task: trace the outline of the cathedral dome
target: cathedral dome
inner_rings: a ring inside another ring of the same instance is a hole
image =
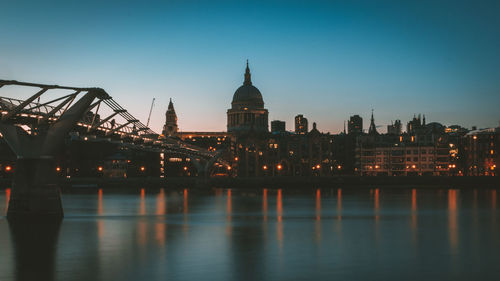
[[[254,86],[252,84],[250,71],[248,65],[248,61],[245,74],[245,79],[243,85],[238,88],[235,92],[233,96],[232,105],[233,108],[264,108],[264,103],[261,92]]]
[[[264,104],[262,96],[260,92],[255,86],[251,85],[242,85],[242,86],[238,88],[235,92],[233,96],[232,105],[238,105],[243,106],[247,105],[250,107],[258,107],[263,108]]]

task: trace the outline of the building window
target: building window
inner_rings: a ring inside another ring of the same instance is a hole
[[[413,161],[418,162],[418,157],[415,157],[414,156]]]

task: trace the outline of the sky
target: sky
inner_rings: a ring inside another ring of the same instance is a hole
[[[246,58],[250,63],[253,84],[262,92],[270,120],[286,120],[288,130],[293,130],[293,117],[301,113],[311,122],[316,122],[320,131],[338,133],[343,130],[344,120],[355,114],[361,115],[367,129],[372,108],[381,131],[393,120],[399,119],[405,124],[417,113],[425,114],[428,122],[439,122],[445,125],[477,126],[481,128],[498,126],[500,119],[500,1],[356,1],[212,1],[95,1],[49,0],[41,1],[1,0],[0,19],[0,79],[86,87],[101,87],[133,115],[146,123],[152,99],[156,99],[151,118],[151,129],[161,133],[169,98],[173,100],[181,131],[226,131],[226,113],[235,90],[242,84]]]

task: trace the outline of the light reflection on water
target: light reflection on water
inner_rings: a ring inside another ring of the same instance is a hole
[[[280,280],[422,280],[426,279],[441,280],[495,280],[500,273],[497,265],[500,261],[500,239],[497,228],[498,222],[497,191],[493,189],[348,189],[228,189],[152,189],[140,188],[135,192],[121,193],[100,189],[83,194],[63,194],[65,218],[60,224],[34,223],[29,225],[9,224],[4,217],[0,219],[0,280],[31,280],[35,277],[47,280]],[[10,193],[8,188],[0,197],[0,210],[6,211]]]

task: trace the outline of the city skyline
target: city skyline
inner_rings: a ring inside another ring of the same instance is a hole
[[[180,131],[226,131],[226,111],[234,91],[243,83],[244,61],[249,58],[254,85],[261,90],[270,120],[286,120],[288,130],[293,130],[293,118],[299,113],[318,124],[319,131],[339,133],[350,115],[360,114],[367,129],[372,107],[375,111],[375,120],[382,130],[393,120],[400,119],[405,124],[415,114],[425,114],[428,121],[467,127],[496,127],[500,118],[495,105],[500,102],[499,83],[495,75],[500,61],[500,56],[496,50],[500,43],[496,14],[500,5],[494,1],[474,5],[467,1],[402,3],[387,1],[377,3],[361,2],[365,5],[336,2],[291,2],[285,6],[280,2],[219,2],[212,4],[201,2],[150,2],[146,5],[131,2],[121,5],[117,2],[98,3],[17,1],[7,3],[0,13],[5,32],[0,51],[4,55],[0,63],[0,78],[33,82],[102,87],[141,120],[146,121],[152,99],[157,98],[150,127],[161,133],[169,98],[173,100],[177,111]]]

